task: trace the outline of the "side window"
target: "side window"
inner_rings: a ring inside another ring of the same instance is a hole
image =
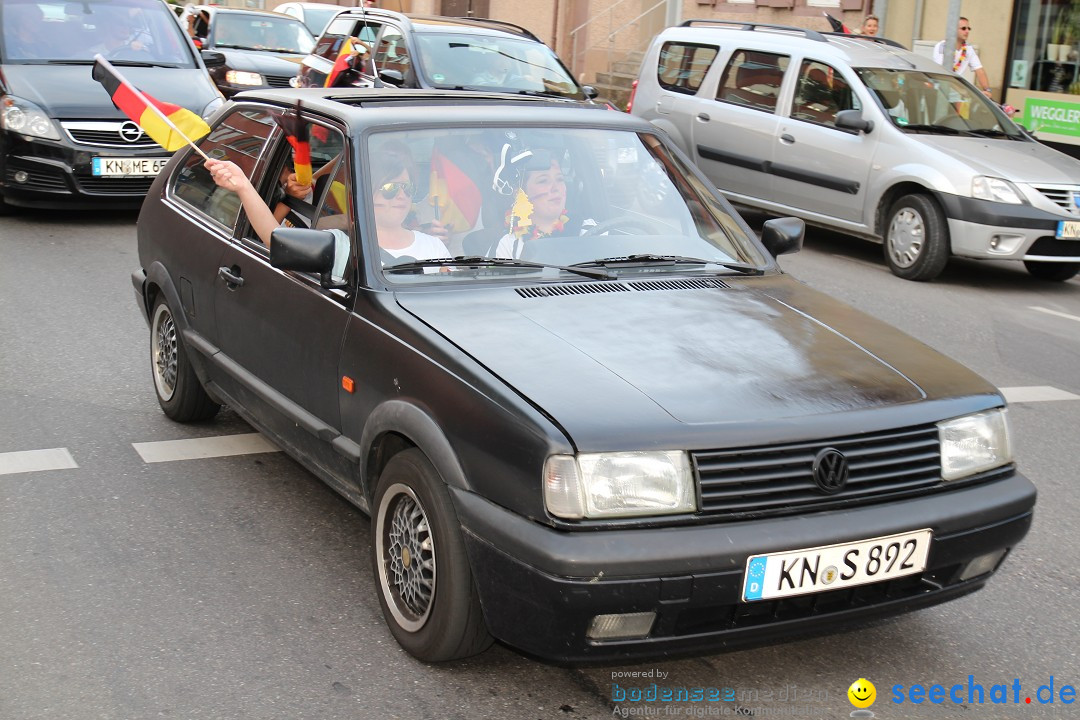
[[[401,74],[403,87],[409,77],[410,59],[404,36],[398,28],[386,24],[379,40],[375,55],[375,61],[377,68],[380,73],[387,71],[395,71]]]
[[[717,100],[737,104],[768,112],[775,112],[780,87],[789,61],[789,57],[770,53],[740,50],[734,53],[724,72],[717,95]]]
[[[234,162],[250,177],[266,145],[267,140],[276,125],[267,111],[249,108],[242,108],[232,113],[197,144],[204,154],[214,158],[228,159]],[[204,165],[203,156],[192,152],[172,180],[172,192],[177,197],[218,222],[232,228],[236,223],[241,205],[236,193],[217,186]]]
[[[836,114],[842,110],[859,108],[858,99],[840,73],[828,65],[817,61],[805,60],[801,66],[797,82],[792,113],[792,118],[835,127]]]
[[[345,38],[352,34],[355,20],[347,18],[337,18],[330,23],[320,37],[312,53],[333,62],[337,57]]]
[[[688,94],[696,93],[719,50],[716,46],[702,45],[686,43],[670,42],[664,44],[660,51],[657,72],[657,79],[661,87],[667,90]]]

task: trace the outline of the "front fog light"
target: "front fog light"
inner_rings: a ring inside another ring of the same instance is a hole
[[[594,617],[587,631],[587,638],[594,640],[607,640],[645,638],[650,632],[656,616],[655,612],[639,612],[637,613],[599,615]]]
[[[996,234],[991,238],[990,245],[990,251],[999,254],[1011,254],[1017,251],[1021,243],[1025,240],[1025,236],[1021,235],[1007,234]]]
[[[26,183],[29,179],[29,174],[25,171],[21,170],[14,173],[13,178],[16,182],[22,184]]]
[[[977,557],[969,562],[962,571],[959,577],[959,581],[963,581],[986,574],[993,571],[998,565],[1008,550],[1003,549]]]
[[[947,481],[959,479],[1010,463],[1013,459],[1009,429],[1005,408],[962,417],[938,423],[940,445],[942,478]]]

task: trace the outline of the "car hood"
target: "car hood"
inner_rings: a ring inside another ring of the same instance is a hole
[[[8,92],[31,101],[43,108],[49,116],[58,119],[111,119],[123,117],[123,113],[114,106],[109,95],[102,85],[92,79],[92,65],[8,65],[3,66],[3,78]],[[199,114],[218,94],[205,71],[200,68],[134,67],[120,66],[119,69],[128,80],[141,90],[159,100],[177,104]]]
[[[1077,160],[1037,142],[1023,142],[1001,139],[989,139],[965,137],[918,135],[922,142],[949,155],[972,168],[974,173],[1007,179],[1013,182],[1045,184],[1058,183],[1075,184],[1080,176],[1080,164]]]
[[[726,289],[632,291],[522,297],[514,289],[470,292],[448,303],[447,293],[399,294],[398,303],[470,355],[555,419],[577,440],[593,432],[595,424],[632,427],[784,421],[793,418],[872,409],[964,395],[997,393],[994,388],[970,371],[891,327],[785,277],[735,281]]]
[[[226,66],[234,70],[257,72],[261,74],[281,76],[292,76],[297,74],[304,56],[263,51],[249,51],[243,50],[214,48],[226,55]]]

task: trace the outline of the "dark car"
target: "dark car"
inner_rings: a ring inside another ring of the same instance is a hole
[[[186,8],[183,22],[193,29],[197,44],[205,51],[223,54],[223,62],[210,68],[210,74],[220,91],[228,98],[243,90],[269,87],[280,88],[287,87],[298,72],[300,62],[314,48],[314,39],[307,27],[298,19],[279,13],[201,5]]]
[[[335,84],[370,85],[377,79],[394,87],[492,91],[539,95],[584,101],[597,96],[594,88],[579,86],[569,71],[554,52],[528,30],[513,24],[487,19],[414,16],[389,11],[352,8],[335,17],[320,36],[312,53],[304,59],[296,84],[300,87],[323,87],[347,38],[357,38],[369,52],[362,54],[344,82],[338,78]]]
[[[227,404],[372,518],[372,566],[384,615],[395,638],[409,652],[427,662],[459,658],[484,650],[493,637],[536,655],[560,660],[605,659],[710,651],[839,627],[939,603],[980,589],[1031,527],[1035,489],[1014,467],[1003,395],[974,373],[884,324],[787,276],[773,258],[801,247],[803,222],[788,218],[766,222],[760,241],[700,172],[648,122],[594,106],[483,94],[381,89],[246,93],[227,107],[201,149],[236,162],[271,204],[292,159],[277,119],[303,97],[316,179],[310,199],[293,203],[311,226],[273,229],[269,249],[256,236],[233,191],[216,183],[197,154],[180,151],[152,189],[138,220],[139,269],[132,276],[137,302],[150,327],[150,361],[158,402],[177,421],[206,420]],[[464,235],[457,253],[420,229],[434,216]]]
[[[181,106],[208,118],[223,100],[209,79],[207,68],[165,4],[157,0],[92,0],[64,3],[47,0],[4,0],[0,5],[0,213],[9,206],[86,208],[139,207],[155,175],[170,156],[117,109],[103,86],[91,77],[95,53],[103,54],[138,88],[158,99]]]

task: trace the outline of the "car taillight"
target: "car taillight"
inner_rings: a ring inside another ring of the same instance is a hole
[[[635,79],[632,83],[632,88],[630,98],[627,104],[626,110],[627,114],[631,112],[638,84],[638,80]]]

